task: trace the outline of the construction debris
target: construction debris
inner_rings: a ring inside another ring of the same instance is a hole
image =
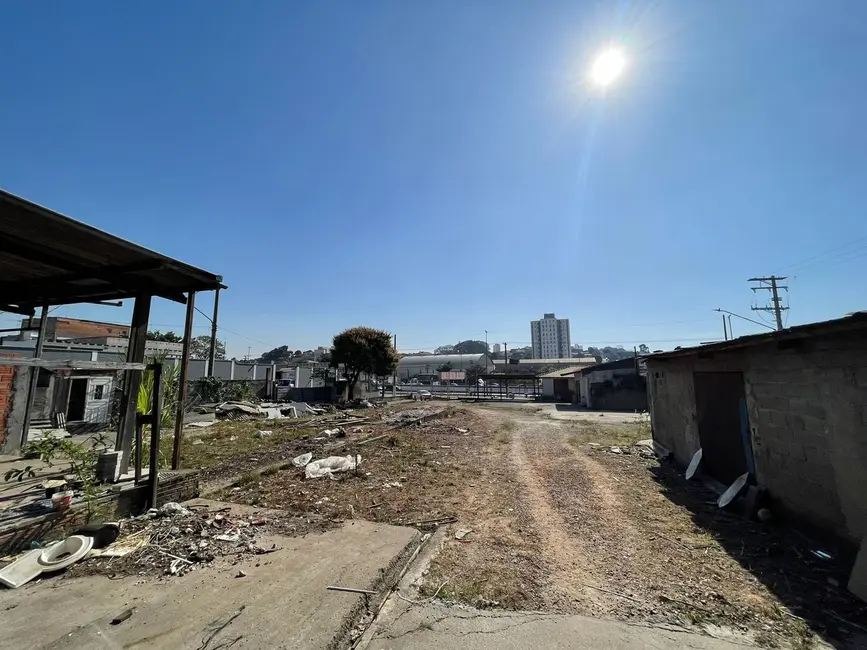
[[[686,471],[685,478],[690,481],[695,475],[698,470],[702,457],[702,450],[700,447],[695,453],[692,458]]]
[[[725,508],[739,496],[746,487],[749,477],[749,473],[744,473],[736,479],[732,484],[719,498],[717,502],[718,507],[721,509]]]
[[[332,479],[334,473],[339,472],[355,470],[360,463],[362,457],[358,456],[347,455],[346,457],[334,456],[308,463],[305,467],[305,476],[307,479],[320,478],[326,476]]]
[[[456,532],[454,536],[456,540],[464,540],[467,536],[473,532],[473,529],[461,529]]]
[[[314,526],[328,528],[334,525],[309,515],[301,519],[289,516],[282,518],[263,518],[258,512],[242,515],[233,515],[229,508],[214,510],[204,506],[186,508],[174,502],[142,516],[124,520],[121,539],[99,552],[92,551],[87,562],[76,564],[71,571],[72,576],[99,573],[150,576],[165,575],[176,576],[211,565],[220,558],[251,556],[267,554],[281,550],[272,544],[266,548],[259,542],[259,538],[276,534],[303,534]]]
[[[312,459],[312,452],[309,452],[298,456],[294,458],[292,462],[295,467],[302,468],[306,466]]]

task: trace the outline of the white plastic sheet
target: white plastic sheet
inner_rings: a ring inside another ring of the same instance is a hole
[[[325,476],[331,477],[333,473],[344,471],[350,471],[356,469],[356,463],[360,464],[361,456],[356,456],[348,455],[343,457],[339,456],[333,456],[308,463],[305,468],[305,477],[308,479],[319,478]]]
[[[293,465],[300,468],[305,467],[312,459],[312,453],[309,452],[293,458]]]

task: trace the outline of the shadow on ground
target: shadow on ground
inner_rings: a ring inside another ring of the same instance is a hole
[[[846,586],[857,550],[837,540],[812,531],[802,532],[782,521],[767,523],[749,520],[737,511],[720,511],[716,504],[717,494],[698,481],[685,481],[682,468],[669,461],[663,461],[660,465],[650,469],[668,499],[690,511],[694,522],[711,534],[728,553],[757,578],[795,615],[802,618],[811,630],[838,648],[867,648],[867,605],[847,591]],[[832,556],[830,560],[821,559],[812,551],[822,551]]]

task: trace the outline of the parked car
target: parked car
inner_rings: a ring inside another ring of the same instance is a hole
[[[420,390],[412,392],[412,399],[421,401],[425,400],[431,400],[432,396],[431,392],[427,390]]]

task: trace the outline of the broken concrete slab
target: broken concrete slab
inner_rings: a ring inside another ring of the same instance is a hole
[[[596,650],[644,650],[648,648],[689,648],[693,650],[743,650],[745,643],[742,638],[731,642],[684,630],[645,627],[612,620],[596,619],[582,616],[484,610],[450,606],[436,602],[415,607],[403,602],[388,611],[388,620],[377,621],[377,630],[368,644],[360,646],[366,650],[407,650],[460,647],[469,650],[515,650],[527,648],[592,648]]]
[[[343,647],[356,621],[366,609],[367,596],[325,590],[329,584],[339,583],[386,593],[418,544],[419,533],[415,529],[348,520],[341,528],[302,538],[275,536],[269,540],[280,549],[266,556],[243,558],[234,566],[220,564],[162,582],[143,582],[136,577],[113,580],[98,575],[82,578],[55,577],[17,589],[0,592],[0,610],[4,611],[4,635],[16,639],[16,648],[133,647],[199,648],[211,631],[228,621],[226,626],[210,643],[212,648],[241,637],[243,647],[256,648],[298,647],[309,648]],[[112,626],[108,623],[124,610],[135,607],[135,613],[120,625]],[[70,645],[70,634],[86,643]],[[86,607],[70,607],[68,603],[86,603]],[[247,575],[242,581],[235,578],[241,570]],[[98,636],[99,644],[90,645]]]

